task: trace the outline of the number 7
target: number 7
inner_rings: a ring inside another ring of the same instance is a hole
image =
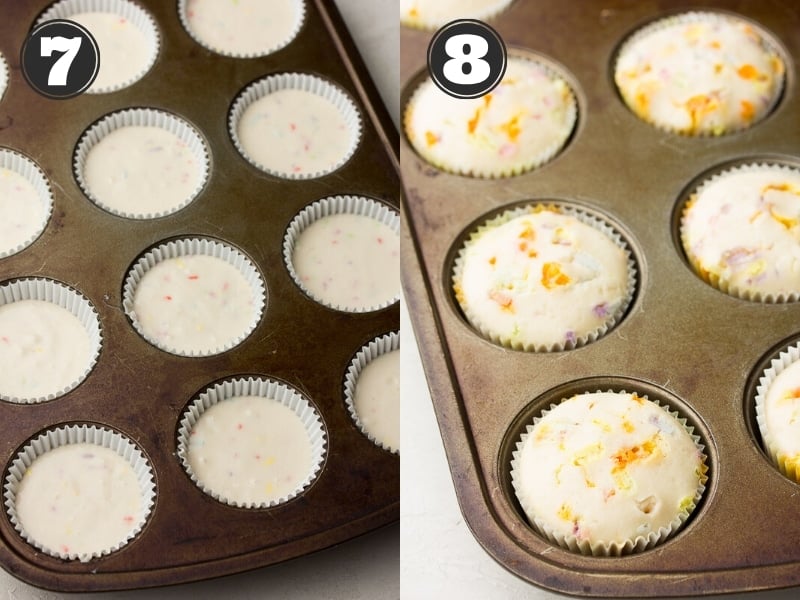
[[[60,37],[41,37],[40,57],[50,57],[54,51],[64,53],[52,66],[48,78],[48,85],[53,86],[63,86],[67,85],[67,78],[69,70],[80,48],[82,41],[80,36],[70,38]]]

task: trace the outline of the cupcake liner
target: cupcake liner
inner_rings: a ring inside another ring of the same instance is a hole
[[[629,245],[611,222],[567,204],[556,202],[531,203],[505,211],[499,215],[485,222],[472,232],[459,251],[454,262],[451,281],[454,287],[458,287],[462,278],[466,250],[484,233],[517,217],[542,210],[549,210],[574,217],[581,222],[602,232],[616,245],[624,251],[627,257],[628,273],[625,297],[618,307],[601,326],[585,335],[576,336],[574,340],[549,345],[543,344],[529,344],[504,338],[482,323],[480,318],[468,306],[464,307],[456,295],[457,304],[470,324],[480,335],[494,343],[507,348],[532,352],[556,352],[578,348],[602,338],[622,320],[632,302],[636,290],[638,275],[636,263]]]
[[[153,508],[156,494],[152,468],[143,454],[135,444],[126,437],[115,431],[93,425],[84,424],[60,427],[46,431],[31,441],[20,451],[9,465],[5,479],[4,492],[6,511],[12,525],[25,541],[46,554],[65,560],[77,560],[84,562],[115,552],[135,538],[141,531]],[[142,509],[135,524],[125,539],[110,547],[102,548],[90,553],[63,552],[57,549],[47,547],[30,537],[18,517],[16,508],[17,492],[24,476],[37,458],[58,447],[80,443],[87,443],[110,449],[127,461],[135,471],[142,497]]]
[[[5,91],[8,83],[8,66],[6,61],[2,53],[0,53],[0,100],[2,100]]]
[[[114,92],[127,87],[143,78],[149,71],[155,63],[160,47],[160,37],[156,23],[152,16],[138,5],[128,0],[60,0],[49,7],[36,21],[36,25],[55,19],[69,19],[76,15],[84,13],[112,13],[125,19],[143,33],[149,47],[149,56],[144,66],[130,78],[112,85],[97,87],[94,83],[85,91],[90,94],[101,94]]]
[[[27,278],[0,285],[0,306],[24,300],[36,300],[49,302],[66,310],[78,319],[86,331],[90,345],[89,360],[80,376],[66,386],[42,396],[27,398],[12,396],[0,392],[0,400],[20,404],[29,404],[45,402],[62,396],[73,390],[85,380],[97,361],[102,345],[102,334],[98,314],[89,300],[77,291],[63,284],[53,280],[40,278]]]
[[[349,414],[361,432],[371,441],[380,447],[395,454],[399,454],[400,450],[378,440],[370,431],[366,429],[357,412],[354,401],[356,387],[360,374],[369,363],[382,355],[399,350],[400,346],[400,332],[393,332],[387,335],[379,336],[361,348],[352,360],[345,376],[345,384],[344,389],[345,401]]]
[[[306,15],[306,9],[304,0],[294,0],[294,4],[297,11],[297,18],[292,29],[285,38],[257,52],[239,52],[217,47],[203,39],[191,26],[188,19],[187,0],[178,0],[178,14],[182,25],[185,30],[193,40],[205,48],[220,55],[238,58],[251,58],[262,57],[273,53],[287,46],[292,43],[299,33],[304,23]]]
[[[780,58],[784,66],[783,73],[777,82],[777,86],[770,103],[759,118],[749,123],[719,132],[710,131],[688,132],[643,117],[628,107],[637,117],[660,130],[689,137],[707,138],[739,132],[750,128],[771,114],[782,97],[786,78],[785,72],[788,65],[783,52],[773,42],[773,37],[761,26],[742,17],[730,14],[705,11],[691,11],[670,16],[656,20],[638,29],[624,41],[616,53],[614,61],[613,73],[616,86],[622,97],[621,91],[616,83],[616,74],[620,60],[637,43],[648,36],[670,26],[686,24],[717,22],[740,22],[750,25],[758,34],[763,48],[767,53]],[[624,103],[628,106],[627,101],[623,98]]]
[[[417,7],[418,0],[400,1],[400,20],[402,25],[419,29],[428,30],[437,29],[456,19],[467,18],[485,21],[493,18],[508,8],[514,0],[489,0],[485,6],[475,8],[471,10],[465,10],[463,6],[454,11],[449,15],[428,15],[423,8],[422,15]],[[441,2],[429,2],[430,5],[445,4]]]
[[[7,169],[20,175],[31,184],[36,191],[43,209],[43,219],[33,232],[22,242],[17,244],[10,248],[3,246],[3,240],[0,240],[0,259],[17,253],[29,246],[39,237],[44,230],[51,216],[53,203],[53,196],[47,178],[40,168],[30,159],[12,150],[0,148],[0,169]],[[2,63],[0,65],[0,80],[2,80]],[[0,81],[0,97],[2,96],[2,81]],[[0,56],[0,64],[2,59]]]
[[[698,505],[706,489],[708,464],[708,457],[705,453],[705,447],[699,436],[694,433],[694,429],[680,413],[661,403],[656,399],[650,400],[646,394],[638,396],[658,406],[673,417],[683,426],[694,442],[700,455],[702,463],[700,480],[691,505],[683,509],[667,526],[621,543],[614,541],[610,542],[582,540],[571,534],[564,535],[554,530],[538,518],[528,522],[540,534],[553,543],[577,553],[599,557],[620,556],[639,552],[649,549],[666,540],[676,533],[688,519]],[[526,426],[526,431],[522,433],[513,453],[510,468],[512,487],[523,511],[527,514],[530,508],[518,485],[518,458],[523,447],[534,427],[552,410],[569,398],[564,398],[558,403],[554,403],[542,410],[539,416],[534,418],[533,423]],[[605,392],[627,394],[626,390],[605,390]],[[604,390],[596,390],[598,394]]]
[[[184,468],[191,479],[201,490],[219,502],[241,508],[266,508],[282,504],[301,494],[314,482],[321,470],[326,454],[326,435],[321,417],[312,404],[300,393],[290,386],[270,379],[258,377],[230,379],[208,388],[186,408],[181,419],[177,437],[178,449],[177,454]],[[241,396],[258,396],[273,400],[291,409],[301,420],[310,440],[312,452],[311,467],[307,475],[292,492],[281,497],[260,502],[240,502],[229,499],[203,484],[198,478],[188,460],[189,440],[192,431],[204,412],[217,403]]]
[[[772,163],[764,161],[740,165],[722,170],[706,178],[694,188],[681,210],[680,233],[681,244],[685,256],[695,274],[712,287],[732,296],[748,301],[766,303],[788,303],[800,300],[800,291],[775,294],[771,293],[765,293],[736,285],[722,278],[717,274],[707,271],[694,256],[689,247],[689,243],[685,236],[685,224],[689,209],[694,203],[694,199],[710,185],[731,174],[769,170],[777,170],[796,175],[800,174],[800,170],[778,163]]]
[[[300,235],[314,222],[325,217],[337,214],[348,214],[359,215],[371,218],[389,227],[399,235],[400,225],[400,219],[398,213],[385,205],[376,201],[364,197],[344,195],[330,197],[319,200],[308,206],[295,216],[290,223],[284,236],[283,249],[284,262],[290,275],[295,283],[305,294],[318,303],[338,311],[360,313],[381,310],[398,302],[400,295],[399,284],[397,294],[392,298],[378,305],[353,307],[328,302],[312,292],[304,285],[293,264],[293,256],[296,243]]]
[[[161,350],[180,356],[208,356],[221,353],[237,346],[245,340],[257,326],[266,304],[266,290],[265,285],[258,271],[252,262],[239,251],[228,245],[209,239],[187,238],[164,243],[148,251],[138,259],[126,276],[123,289],[123,308],[135,330],[147,341]],[[139,321],[134,308],[134,301],[137,289],[146,273],[158,264],[169,259],[195,255],[203,255],[218,258],[233,266],[240,271],[252,290],[253,304],[253,314],[250,326],[240,335],[212,350],[199,350],[183,351],[162,343],[147,334]]]
[[[762,440],[763,447],[766,451],[774,464],[783,475],[792,480],[800,483],[800,465],[794,456],[788,456],[780,450],[778,442],[770,432],[766,421],[765,404],[768,391],[778,375],[800,359],[800,341],[781,350],[779,355],[771,361],[769,366],[760,375],[755,398],[756,420]]]
[[[135,108],[112,113],[103,118],[84,132],[76,148],[73,160],[74,174],[82,190],[91,201],[107,212],[130,219],[153,219],[172,214],[184,208],[196,198],[207,181],[210,167],[210,152],[206,143],[196,128],[175,115],[157,109]],[[120,210],[108,204],[94,194],[85,179],[84,174],[87,159],[92,149],[106,136],[119,129],[132,126],[157,127],[172,134],[187,145],[202,171],[197,185],[189,195],[178,204],[164,210],[153,212],[129,212]]]
[[[273,176],[289,179],[308,179],[317,178],[335,171],[342,167],[354,154],[360,142],[362,130],[361,118],[355,104],[349,96],[337,86],[325,80],[313,75],[295,72],[272,75],[252,83],[241,92],[233,103],[229,116],[229,132],[234,145],[242,156],[255,167]],[[305,173],[285,172],[260,163],[249,155],[242,145],[238,132],[239,122],[248,107],[256,101],[270,94],[282,90],[300,90],[320,96],[332,103],[344,119],[351,139],[346,153],[330,166],[315,172]]]
[[[566,146],[574,134],[578,118],[578,105],[575,92],[569,78],[562,74],[555,66],[551,66],[545,59],[526,53],[510,49],[508,56],[509,63],[515,60],[532,63],[541,68],[551,81],[561,81],[567,93],[566,114],[564,128],[569,133],[561,139],[555,141],[538,153],[527,153],[522,160],[503,169],[495,169],[489,166],[467,167],[437,158],[418,145],[409,141],[413,138],[409,133],[412,128],[412,118],[415,110],[419,109],[417,104],[430,88],[436,93],[445,94],[436,87],[430,77],[425,78],[412,93],[403,113],[403,127],[407,138],[418,155],[424,160],[438,169],[452,174],[485,179],[507,178],[523,174],[538,168],[554,159]],[[458,102],[470,102],[462,99]]]

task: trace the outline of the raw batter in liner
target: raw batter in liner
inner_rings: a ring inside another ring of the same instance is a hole
[[[237,126],[238,137],[246,155],[252,160],[271,171],[287,175],[310,176],[331,171],[349,152],[355,133],[350,131],[341,112],[330,100],[311,92],[294,89],[282,89],[271,93],[255,101],[244,110]]]
[[[163,260],[145,273],[135,291],[133,307],[137,319],[146,338],[167,350],[187,354],[210,353],[218,351],[245,335],[256,316],[252,287],[238,269],[222,259],[205,255],[194,255]]]
[[[354,214],[335,214],[314,221],[297,238],[292,259],[295,270],[303,285],[314,297],[326,304],[348,310],[370,309],[392,301],[400,293],[399,254],[399,235],[388,226],[370,217]]]
[[[275,501],[292,493],[299,488],[312,471],[312,447],[306,428],[298,415],[288,407],[275,400],[258,396],[240,396],[219,402],[204,411],[190,433],[187,457],[189,464],[202,485],[225,500],[242,504],[257,504]]]
[[[210,48],[221,53],[237,55],[263,55],[278,49],[289,43],[298,29],[302,13],[302,0],[188,0],[186,4],[186,17],[189,28],[196,38]]]
[[[29,537],[46,548],[59,553],[84,555],[109,549],[125,541],[141,519],[143,500],[136,474],[131,464],[111,449],[88,443],[77,443],[57,447],[38,457],[24,475],[16,494],[15,506],[20,523]]]
[[[9,169],[0,168],[0,255],[12,251],[38,233],[43,228],[45,217],[45,209],[38,193],[31,183],[21,175]]]
[[[0,306],[0,395],[22,399],[31,400],[57,393],[78,380],[85,371],[91,360],[90,340],[86,330],[79,320],[68,310],[50,302],[38,300],[21,300]]]
[[[355,389],[354,400],[355,409],[363,428],[379,442],[393,451],[400,451],[400,384],[399,380],[400,368],[400,351],[396,350],[379,356],[367,364],[359,375]]]
[[[148,126],[127,126],[114,130],[94,145],[88,153],[84,170],[86,185],[94,198],[105,208],[115,213],[139,217],[149,214],[168,214],[178,210],[201,184],[204,169],[189,146],[176,135],[160,127]]]

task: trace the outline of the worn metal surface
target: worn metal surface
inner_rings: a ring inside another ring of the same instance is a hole
[[[157,490],[156,504],[142,532],[122,550],[88,563],[66,562],[41,554],[19,537],[4,512],[0,516],[0,563],[7,571],[37,586],[64,591],[117,589],[162,585],[209,578],[275,563],[333,545],[396,520],[399,516],[399,457],[375,446],[353,424],[343,400],[344,374],[353,355],[367,342],[400,326],[398,304],[374,313],[349,314],[332,311],[308,299],[292,282],[282,259],[284,229],[298,211],[319,198],[337,194],[366,195],[398,208],[397,134],[332,1],[309,0],[303,30],[288,47],[258,60],[225,58],[206,51],[191,39],[179,22],[176,2],[140,1],[154,15],[161,37],[160,55],[150,73],[134,85],[116,93],[53,102],[29,89],[19,70],[18,51],[28,31],[48,2],[5,2],[0,27],[0,49],[10,66],[10,84],[0,103],[0,146],[20,151],[36,161],[49,178],[55,196],[53,216],[43,234],[29,249],[0,261],[0,281],[32,276],[49,277],[73,286],[89,298],[99,313],[104,343],[97,365],[84,383],[62,398],[35,406],[0,403],[0,462],[4,466],[23,444],[47,427],[70,422],[99,423],[118,430],[137,442],[154,467]],[[261,510],[236,509],[213,500],[191,482],[175,456],[178,421],[186,404],[213,382],[231,376],[252,374],[277,378],[306,393],[323,418],[328,440],[325,464],[315,482],[297,498],[273,508]],[[133,330],[121,308],[122,283],[130,265],[143,251],[165,239],[193,235],[214,237],[240,248],[260,270],[269,293],[266,311],[254,332],[239,346],[218,356],[191,359],[167,354],[148,344]],[[72,173],[72,151],[83,131],[104,114],[132,106],[156,107],[186,118],[207,138],[211,151],[211,175],[199,198],[177,214],[150,221],[134,221],[112,216],[93,205],[81,192]],[[272,73],[298,70],[333,80],[350,94],[362,113],[363,137],[354,157],[338,171],[315,180],[289,181],[267,176],[247,163],[235,150],[227,131],[227,112],[237,93],[250,82]]]
[[[561,65],[577,88],[580,116],[575,135],[564,152],[542,168],[514,178],[483,180],[444,174],[423,161],[401,135],[401,158],[404,187],[403,273],[405,289],[459,503],[470,528],[487,551],[506,568],[537,585],[570,594],[608,596],[674,596],[787,587],[800,584],[798,486],[774,470],[758,443],[750,391],[761,360],[788,340],[800,335],[800,304],[762,305],[733,298],[711,288],[690,271],[676,241],[678,207],[694,178],[725,163],[775,157],[796,165],[800,154],[800,116],[796,64],[800,57],[800,5],[778,1],[638,1],[578,2],[518,0],[491,22],[511,48],[538,52]],[[705,440],[711,471],[705,498],[680,534],[651,550],[622,558],[585,557],[551,545],[527,525],[511,490],[508,462],[519,432],[544,405],[577,391],[607,388],[640,390],[682,411]],[[519,202],[551,199],[570,201],[611,217],[631,243],[640,273],[638,291],[626,318],[605,338],[576,350],[547,354],[525,353],[501,348],[479,337],[461,316],[450,289],[451,261],[465,235],[485,217]],[[785,94],[773,114],[747,131],[717,138],[692,138],[664,133],[636,118],[623,104],[614,87],[611,69],[615,50],[626,35],[653,18],[692,8],[720,9],[750,17],[774,34],[788,58]],[[401,34],[402,107],[423,75],[429,33],[404,28]]]

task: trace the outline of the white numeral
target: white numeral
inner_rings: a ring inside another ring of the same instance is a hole
[[[48,78],[48,85],[53,86],[63,86],[67,85],[67,78],[69,70],[80,48],[82,41],[81,36],[69,38],[59,36],[57,37],[41,37],[40,55],[43,57],[51,57],[53,52],[61,52],[65,53],[52,65]]]
[[[481,36],[470,34],[458,34],[448,39],[445,44],[445,51],[450,58],[443,66],[443,73],[446,78],[453,83],[461,85],[469,85],[482,83],[490,77],[491,68],[488,62],[482,59],[488,52],[489,47],[487,41]]]

